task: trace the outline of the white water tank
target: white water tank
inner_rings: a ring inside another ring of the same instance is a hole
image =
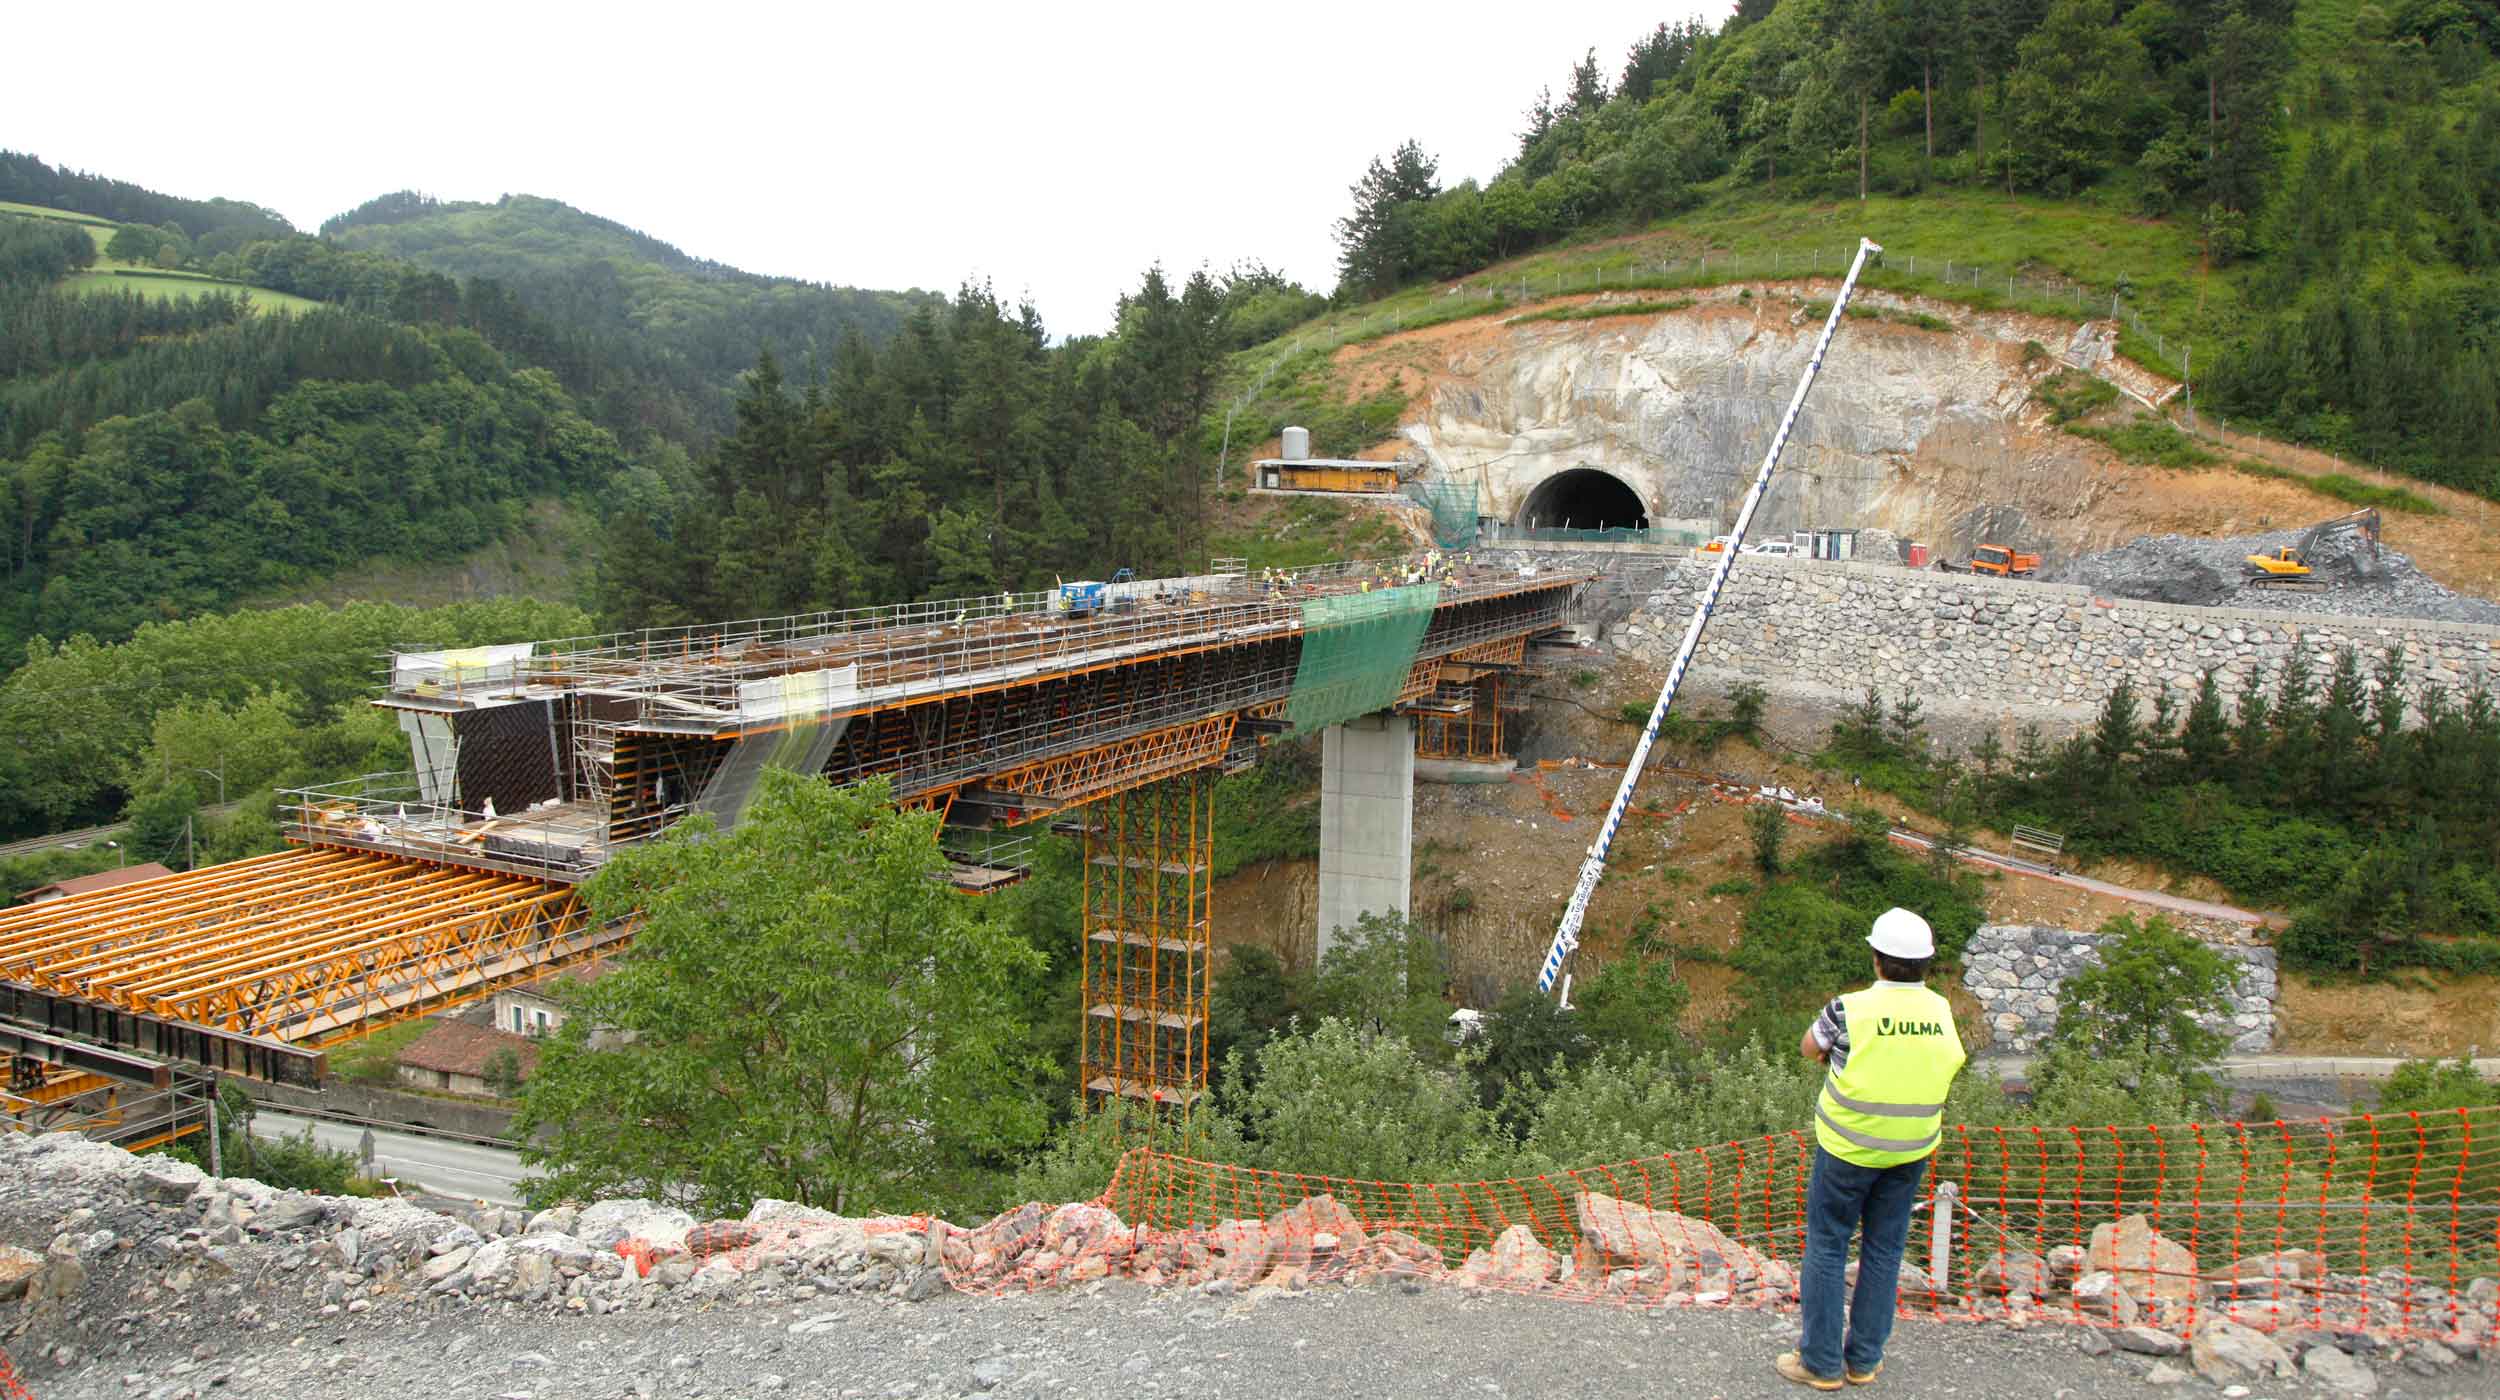
[[[1280,454],[1283,460],[1300,461],[1309,459],[1311,455],[1309,429],[1298,426],[1288,426],[1282,429]]]

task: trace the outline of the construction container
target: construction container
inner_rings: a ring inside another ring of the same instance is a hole
[[[1310,434],[1308,428],[1297,426],[1288,426],[1282,429],[1280,457],[1288,461],[1307,460],[1311,455]]]
[[[1908,563],[1911,568],[1926,569],[1930,563],[1930,549],[1926,543],[1913,541],[1909,544]]]

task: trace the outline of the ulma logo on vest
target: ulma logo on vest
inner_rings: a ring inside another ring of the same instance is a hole
[[[1941,1022],[1932,1021],[1896,1020],[1890,1017],[1880,1017],[1877,1028],[1878,1035],[1941,1035],[1946,1032]]]

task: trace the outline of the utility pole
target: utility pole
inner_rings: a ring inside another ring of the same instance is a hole
[[[185,870],[197,869],[193,818],[193,814],[185,812]]]

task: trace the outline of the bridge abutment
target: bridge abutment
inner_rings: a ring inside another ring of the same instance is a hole
[[[1409,912],[1415,752],[1412,721],[1404,715],[1371,714],[1323,730],[1319,856],[1317,956],[1324,957],[1343,929],[1350,929],[1364,913]]]

